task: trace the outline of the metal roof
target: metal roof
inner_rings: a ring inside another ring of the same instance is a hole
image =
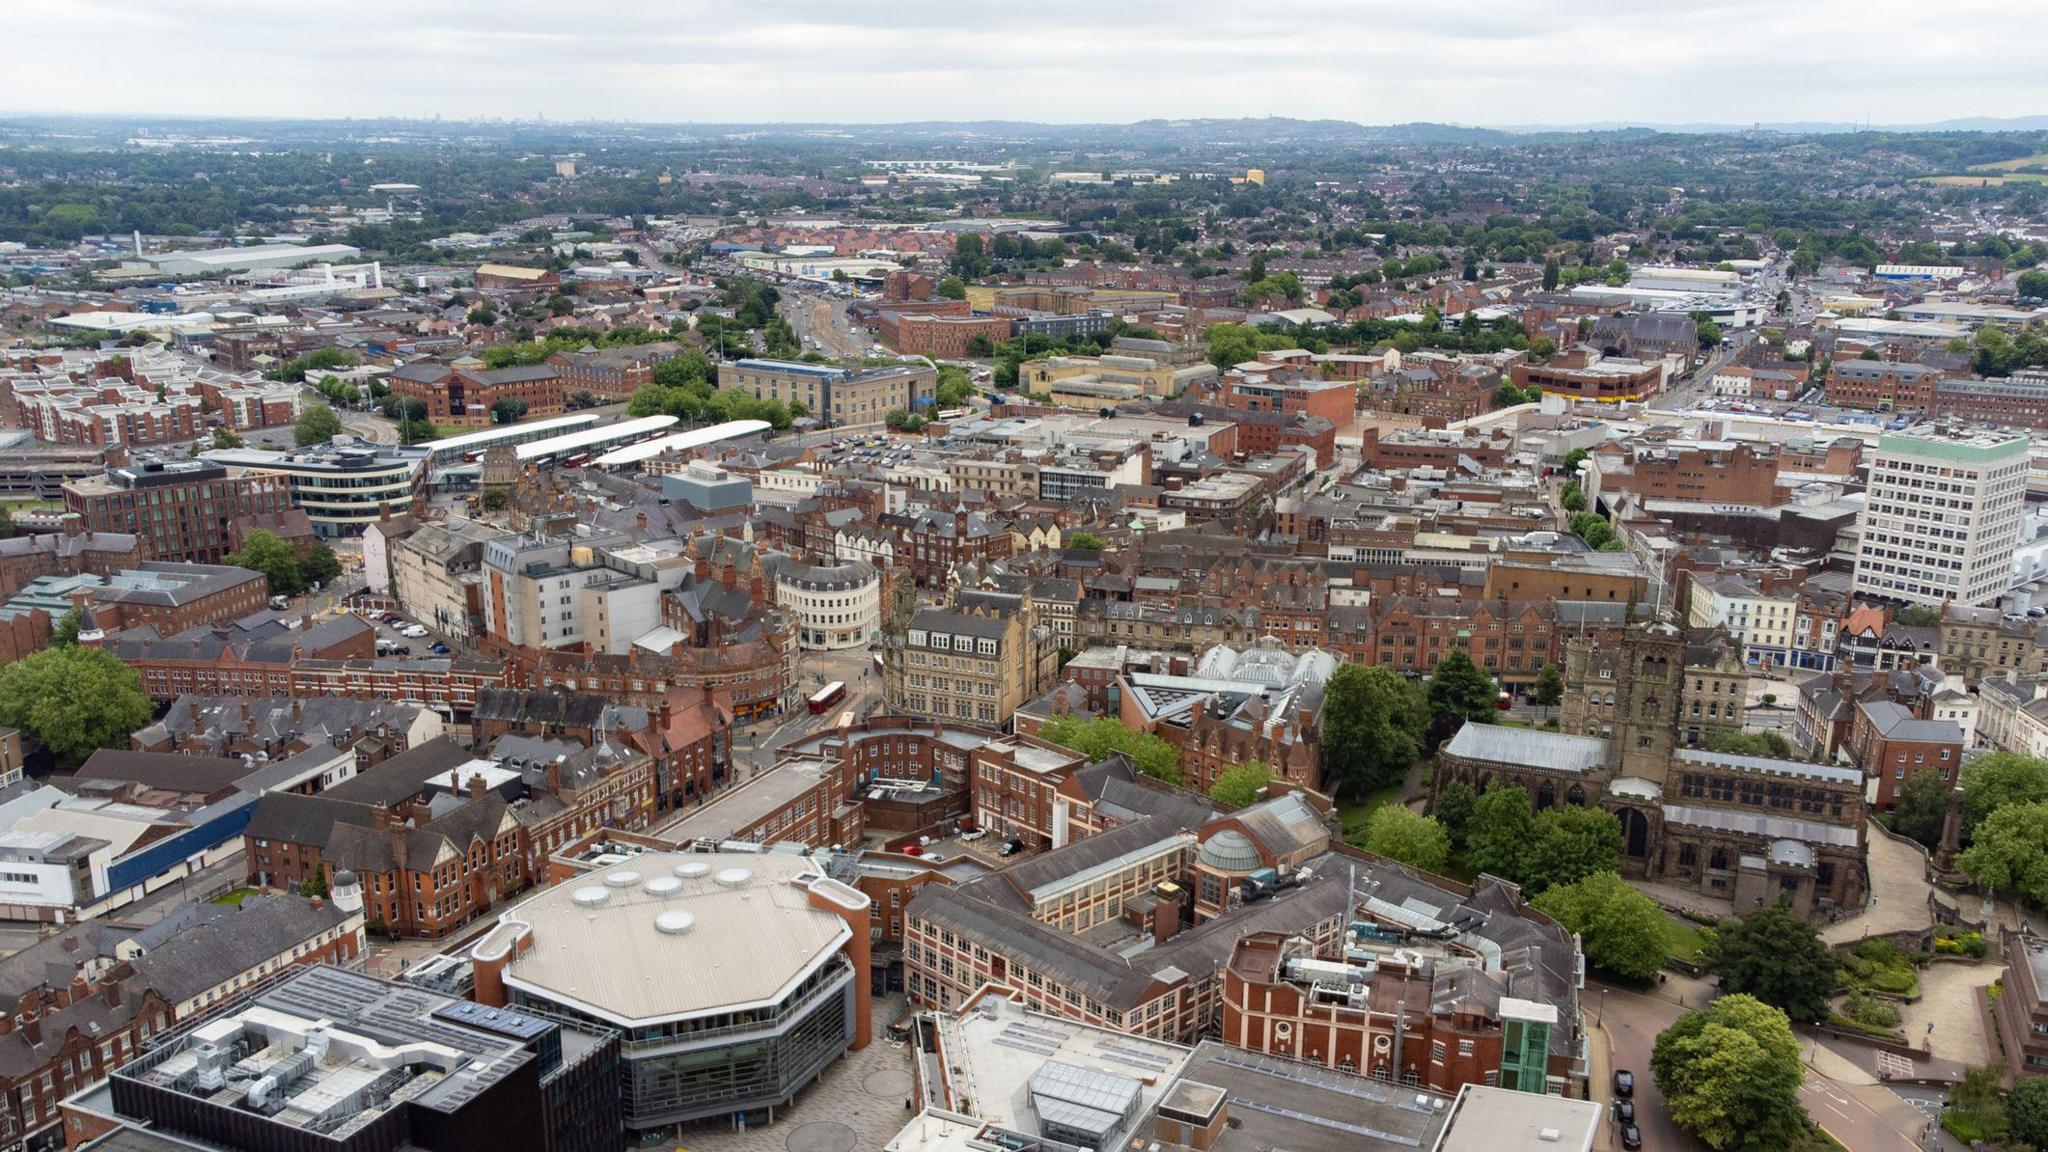
[[[433,441],[429,445],[436,454],[465,451],[486,446],[499,440],[538,432],[582,428],[596,423],[600,417],[595,414],[575,414],[538,421],[496,427]]]
[[[618,448],[599,457],[592,462],[595,467],[612,467],[639,462],[669,452],[682,451],[768,431],[773,425],[761,420],[738,420],[683,432]]]
[[[654,433],[677,423],[679,418],[669,415],[657,415],[582,430],[517,446],[515,450],[516,459],[521,462],[544,458]]]
[[[1609,747],[1604,739],[1529,729],[1466,722],[1442,750],[1453,757],[1584,774],[1606,763]]]

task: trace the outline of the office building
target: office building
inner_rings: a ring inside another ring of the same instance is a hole
[[[2008,590],[2013,553],[2023,527],[2030,443],[2024,436],[1993,432],[1951,433],[1931,428],[1882,435],[1872,459],[1865,507],[1858,520],[1859,540],[1853,587],[1855,595],[1912,603],[1974,607],[1991,601]]]
[[[67,510],[78,514],[86,531],[128,533],[142,538],[152,559],[213,564],[231,549],[228,524],[238,517],[278,514],[291,506],[287,483],[278,476],[233,469],[207,461],[150,462],[111,469],[106,474],[67,481],[62,490]]]
[[[253,472],[286,477],[292,505],[305,511],[319,537],[359,536],[367,526],[390,514],[417,510],[426,481],[428,448],[364,443],[352,437],[337,437],[332,443],[282,451],[255,449],[218,449],[202,454],[204,460]]]
[[[614,1152],[624,1139],[615,1086],[619,1034],[441,995],[422,988],[321,965],[294,973],[220,1012],[201,1017],[151,1045],[143,1055],[117,1068],[105,1087],[64,1102],[69,1129],[93,1138],[127,1127],[196,1142],[201,1147],[379,1152],[401,1148],[432,1152],[464,1152],[486,1148],[519,1148],[550,1152]]]
[[[831,365],[749,358],[721,364],[719,376],[720,389],[739,389],[761,398],[801,404],[810,416],[835,425],[871,425],[880,423],[891,409],[910,411],[929,406],[936,386],[937,370],[921,363],[857,370]]]
[[[495,929],[472,948],[477,1002],[623,1033],[617,1090],[628,1131],[649,1136],[681,1123],[739,1113],[772,1115],[848,1050],[866,1047],[872,1033],[868,964],[871,900],[805,856],[779,853],[646,853],[543,891],[506,912]]]

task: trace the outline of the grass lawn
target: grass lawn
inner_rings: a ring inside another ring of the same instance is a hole
[[[1663,931],[1667,953],[1672,958],[1694,963],[1699,963],[1706,943],[1706,937],[1701,927],[1679,917],[1667,913],[1664,918]]]
[[[236,888],[214,898],[211,903],[217,905],[239,906],[250,896],[255,894],[255,890],[246,888]]]
[[[1817,1127],[1807,1135],[1807,1138],[1793,1147],[1792,1152],[1846,1152],[1845,1146],[1828,1134]]]
[[[1367,794],[1357,801],[1339,806],[1338,811],[1343,839],[1348,843],[1358,843],[1363,840],[1366,826],[1373,812],[1396,799],[1401,792],[1401,784],[1394,784]]]

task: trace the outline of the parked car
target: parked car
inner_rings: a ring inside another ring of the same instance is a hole
[[[1639,1129],[1633,1123],[1623,1125],[1621,1129],[1621,1144],[1625,1152],[1640,1152],[1642,1145]]]
[[[427,629],[417,624],[410,624],[399,631],[404,637],[415,639],[424,638],[429,634]]]
[[[434,654],[441,655],[446,655],[451,653],[452,649],[444,643],[436,642],[429,647],[429,651]]]
[[[960,839],[964,842],[972,842],[981,839],[987,835],[986,829],[977,828],[961,834]]]
[[[1634,1084],[1632,1071],[1624,1069],[1616,1069],[1613,1075],[1613,1087],[1614,1095],[1619,1098],[1627,1098],[1632,1097]]]
[[[1633,1124],[1635,1120],[1635,1107],[1632,1099],[1621,1099],[1615,1101],[1613,1105],[1615,1119],[1622,1124]]]
[[[1014,839],[1004,842],[998,854],[1006,857],[1023,851],[1024,846],[1022,840]]]

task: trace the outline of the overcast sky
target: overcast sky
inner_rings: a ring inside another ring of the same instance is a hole
[[[1915,123],[1956,117],[2048,114],[2048,4],[2035,0],[1336,0],[1042,0],[1028,4],[972,0],[661,0],[0,0],[0,111],[330,117],[371,115],[680,121],[884,121],[993,118],[1065,122],[1278,115],[1380,124],[1424,120],[1477,124],[1834,120]]]

